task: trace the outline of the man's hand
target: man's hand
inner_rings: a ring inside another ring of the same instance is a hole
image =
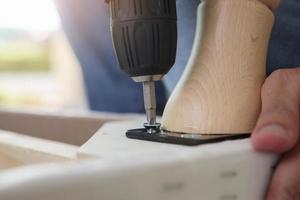
[[[277,153],[284,153],[283,157],[278,166],[273,177],[267,196],[267,200],[300,200],[300,141],[299,143],[300,134],[300,68],[293,69],[283,69],[273,72],[267,79],[262,89],[262,110],[255,129],[252,136],[252,143],[255,149],[259,151],[265,151]]]

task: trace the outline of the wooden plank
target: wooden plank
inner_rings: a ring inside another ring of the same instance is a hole
[[[12,168],[21,166],[22,164],[21,162],[17,161],[14,159],[8,156],[3,154],[0,151],[0,171],[4,171],[3,170]]]
[[[73,111],[55,112],[51,112],[43,110],[26,110],[0,109],[0,129],[20,133],[31,136],[66,143],[74,145],[81,145],[87,141],[105,122],[129,119],[135,118],[139,115],[129,114],[123,115],[119,114],[96,112],[83,111],[79,112]]]
[[[78,149],[78,146],[71,145],[52,141],[28,136],[11,132],[5,131],[0,131],[0,164],[2,168],[33,164],[39,163],[52,162],[70,161],[76,159],[76,153]]]
[[[131,194],[130,199],[140,199],[143,194],[148,194],[142,199],[181,199],[185,198],[192,199],[201,199],[220,200],[225,199],[244,200],[263,199],[272,171],[277,159],[276,155],[256,152],[252,147],[249,139],[231,141],[202,145],[194,147],[169,144],[130,139],[126,138],[125,134],[128,129],[138,128],[142,124],[143,120],[138,121],[118,122],[111,122],[104,125],[88,142],[81,146],[78,152],[78,157],[82,158],[93,157],[97,158],[103,161],[103,165],[107,162],[114,160],[114,164],[110,164],[110,168],[120,170],[125,167],[123,174],[114,175],[110,181],[114,180],[115,185],[118,181],[126,182],[127,188],[123,187],[118,189],[121,193]],[[122,195],[119,196],[114,193],[113,199],[122,199]],[[131,171],[125,168],[131,165]],[[112,194],[105,194],[111,197]]]
[[[276,155],[254,152],[248,139],[190,147],[129,139],[125,137],[125,130],[140,126],[144,120],[139,121],[119,122],[108,123],[99,131],[84,145],[80,149],[78,153],[80,158],[92,157],[97,159],[90,161],[83,161],[79,163],[47,165],[39,165],[11,170],[0,174],[0,194],[1,198],[13,200],[49,200],[53,199],[60,200],[78,200],[87,199],[91,200],[106,199],[125,200],[123,199],[137,200],[141,199],[148,200],[158,199],[171,200],[187,199],[192,200],[200,199],[219,200],[229,199],[234,200],[262,200],[276,159]],[[4,132],[0,138],[0,142],[13,150],[17,148],[10,157],[19,161],[26,162],[31,158],[30,163],[39,162],[45,158],[47,163],[50,157],[53,161],[74,159],[74,147],[67,148],[64,144],[52,143],[48,141],[42,141],[13,134]],[[1,147],[0,153],[5,150]]]

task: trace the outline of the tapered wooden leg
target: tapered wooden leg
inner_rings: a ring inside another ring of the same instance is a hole
[[[280,2],[277,0],[206,0],[198,7],[198,18],[196,35],[193,50],[185,71],[169,100],[165,109],[162,120],[162,128],[172,132],[205,134],[250,133],[253,129],[260,111],[261,104],[260,95],[261,87],[265,79],[265,70],[267,50],[270,35],[274,22],[274,16],[273,11]]]

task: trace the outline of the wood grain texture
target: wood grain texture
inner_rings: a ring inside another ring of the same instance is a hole
[[[277,10],[276,9],[279,5],[280,4],[280,0],[258,0],[267,6],[272,10],[275,11],[273,10]],[[255,1],[257,0],[252,0]]]
[[[274,22],[274,16],[271,9],[275,9],[280,1],[277,0],[206,0],[198,7],[198,18],[196,35],[193,50],[185,71],[169,100],[165,109],[162,120],[162,125],[163,129],[174,132],[208,134],[243,133],[250,133],[253,129],[255,124],[261,107],[260,90],[265,78],[265,70],[267,50],[270,35]]]

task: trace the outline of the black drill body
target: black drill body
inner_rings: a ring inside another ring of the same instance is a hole
[[[155,75],[164,75],[168,72],[175,62],[177,45],[177,23],[176,0],[110,0],[111,18],[111,31],[115,50],[121,69],[132,77]]]
[[[171,69],[175,62],[177,46],[177,21],[176,0],[105,0],[110,3],[111,23],[111,31],[114,47],[121,69],[127,73],[134,81],[143,83],[144,103],[147,117],[147,121],[144,125],[149,132],[156,132],[160,129],[160,124],[156,122],[156,108],[155,81],[160,81],[167,72]]]

